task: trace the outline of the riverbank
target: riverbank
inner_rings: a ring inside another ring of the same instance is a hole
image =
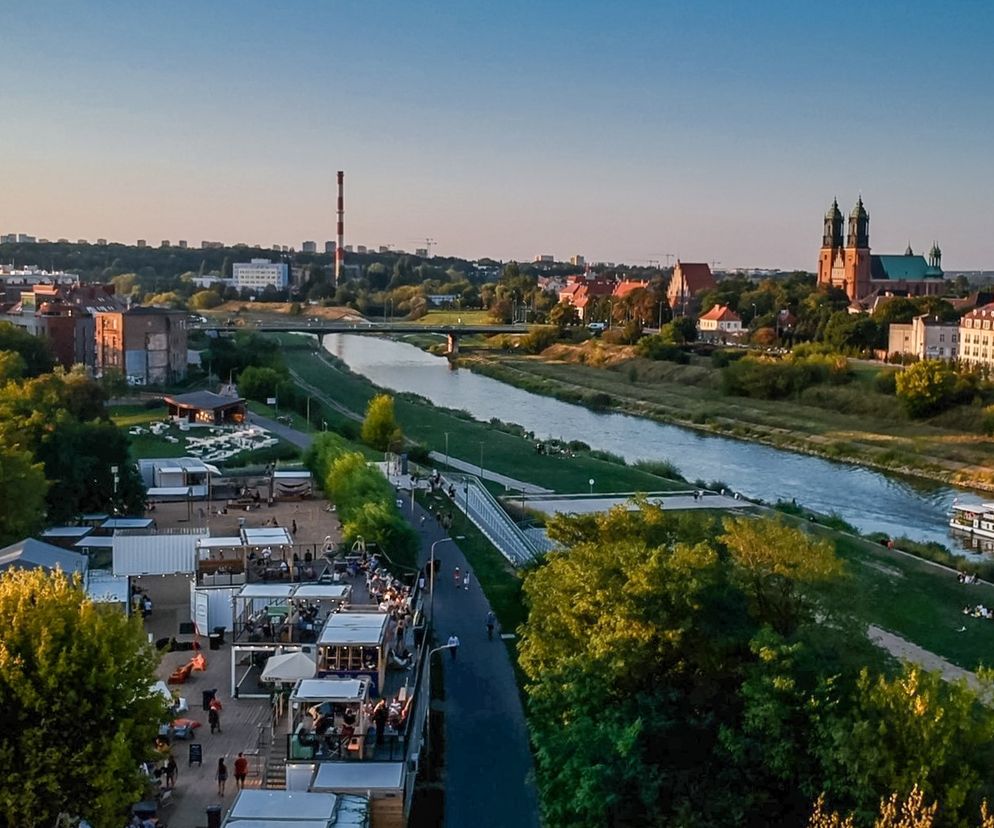
[[[597,346],[556,346],[537,357],[477,352],[460,358],[459,365],[527,391],[586,406],[592,410],[624,413],[715,435],[759,443],[776,448],[966,488],[994,491],[994,466],[989,464],[994,441],[986,437],[906,420],[897,409],[897,399],[889,398],[894,408],[872,415],[847,413],[845,406],[870,408],[859,380],[850,387],[820,389],[834,407],[821,407],[794,401],[770,401],[724,396],[714,386],[711,367],[702,364],[680,365],[637,358],[627,347]],[[596,364],[590,364],[589,353],[598,350]]]

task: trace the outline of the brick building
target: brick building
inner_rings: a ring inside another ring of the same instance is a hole
[[[95,333],[95,370],[98,376],[109,370],[119,370],[130,384],[138,385],[167,383],[185,376],[187,365],[187,330],[186,313],[152,307],[135,307],[124,311],[98,312],[94,315]]]

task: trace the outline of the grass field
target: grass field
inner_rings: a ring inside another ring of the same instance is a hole
[[[436,310],[430,310],[422,317],[415,321],[419,324],[430,325],[445,324],[486,325],[493,324],[493,319],[489,316],[489,312],[485,310],[455,310],[440,309]]]
[[[683,489],[686,485],[616,463],[598,459],[584,452],[570,456],[537,455],[532,441],[500,430],[488,423],[479,422],[465,416],[404,397],[396,397],[395,402],[396,415],[406,435],[436,451],[445,451],[447,432],[449,455],[473,464],[479,464],[482,445],[484,468],[531,482],[558,492],[582,492],[588,489],[588,479],[595,478],[599,491],[657,491]],[[287,364],[307,382],[326,391],[329,395],[353,411],[364,412],[369,401],[379,390],[365,379],[340,369],[324,358],[298,349],[284,352]]]

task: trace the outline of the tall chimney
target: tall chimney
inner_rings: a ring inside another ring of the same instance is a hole
[[[337,239],[335,261],[335,280],[336,284],[340,284],[342,266],[344,262],[344,171],[337,171],[338,192],[337,213]]]

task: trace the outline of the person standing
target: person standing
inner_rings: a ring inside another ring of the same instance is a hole
[[[458,636],[453,631],[450,636],[447,642],[452,660],[456,660],[457,651],[460,644]]]
[[[372,719],[376,726],[376,745],[382,745],[384,742],[384,735],[389,713],[385,699],[381,698],[376,705],[372,713]]]
[[[470,587],[470,572],[467,570],[464,575],[463,582],[464,590],[468,591]]]
[[[248,760],[240,751],[238,755],[234,763],[234,777],[236,782],[236,786],[239,790],[244,789],[248,766]]]
[[[225,786],[228,774],[228,770],[223,757],[218,759],[218,764],[215,776],[218,784],[218,795],[223,797],[225,792]]]
[[[489,640],[493,640],[493,635],[496,624],[496,617],[494,612],[491,609],[487,614],[485,622]]]
[[[462,579],[460,570],[458,566],[454,569],[454,584],[457,590],[460,587]]]

